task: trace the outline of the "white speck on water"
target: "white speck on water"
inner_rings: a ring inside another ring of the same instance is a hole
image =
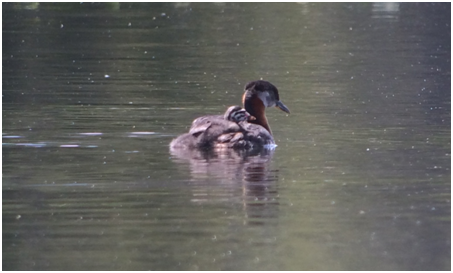
[[[62,23],[60,26],[61,29],[65,27],[64,26]]]
[[[107,74],[103,76],[106,78],[110,78],[110,75]]]
[[[144,135],[152,135],[157,133],[155,132],[149,132],[146,131],[142,132],[131,132],[131,134]]]
[[[10,136],[2,136],[2,138],[21,138],[24,136],[19,136],[14,135]]]
[[[86,133],[78,133],[81,135],[92,136],[96,136],[103,135],[103,133],[99,132],[90,132]]]

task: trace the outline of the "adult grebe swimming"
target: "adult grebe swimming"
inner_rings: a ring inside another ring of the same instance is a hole
[[[256,148],[260,148],[270,144],[275,144],[269,124],[265,115],[265,108],[275,106],[288,113],[290,113],[289,109],[279,100],[279,96],[277,88],[269,82],[260,80],[248,83],[245,87],[245,92],[242,99],[245,111],[237,106],[229,108],[224,115],[204,116],[198,118],[194,120],[188,133],[182,135],[173,140],[170,144],[170,149],[198,149],[221,148],[249,149]]]

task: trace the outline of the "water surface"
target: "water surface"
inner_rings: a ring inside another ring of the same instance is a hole
[[[334,4],[227,4],[159,3],[149,4],[3,3],[3,149],[3,226],[3,270],[449,270],[451,266],[450,147],[451,92],[450,4],[374,3]],[[274,150],[250,154],[231,152],[219,154],[211,153],[170,154],[168,146],[172,138],[188,130],[191,121],[201,115],[222,113],[230,105],[240,104],[244,84],[255,79],[269,80],[279,88],[281,100],[291,109],[291,116],[272,108],[267,113],[278,147]]]

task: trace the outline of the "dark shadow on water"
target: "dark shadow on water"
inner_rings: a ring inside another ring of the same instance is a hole
[[[171,150],[173,162],[179,164],[182,168],[188,164],[190,171],[190,175],[189,184],[194,192],[193,202],[207,203],[218,202],[229,202],[235,204],[242,203],[243,209],[245,213],[245,224],[252,225],[263,225],[267,220],[277,218],[278,214],[278,170],[271,168],[271,163],[274,152],[272,149],[262,149],[251,151],[244,151],[229,149],[220,151],[210,150]]]

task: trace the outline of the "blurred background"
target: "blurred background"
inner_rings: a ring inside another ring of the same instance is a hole
[[[450,3],[50,3],[2,3],[2,108],[2,179],[2,261],[4,270],[450,270],[451,266],[451,13]],[[173,138],[187,131],[193,119],[201,115],[223,113],[229,105],[240,105],[244,84],[257,79],[268,80],[278,87],[281,100],[291,111],[290,116],[276,109],[267,109],[267,115],[278,147],[274,150],[253,154],[233,152],[221,155],[200,153],[171,154],[167,146]]]

